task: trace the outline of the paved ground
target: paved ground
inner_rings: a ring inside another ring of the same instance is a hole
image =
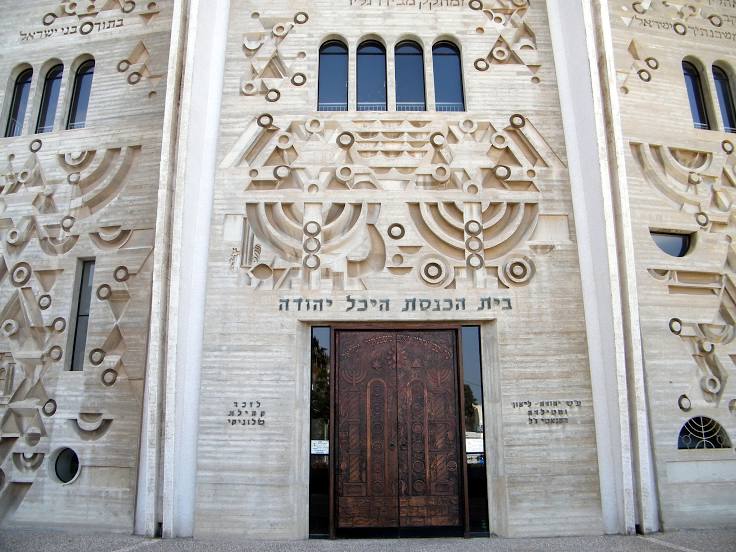
[[[309,541],[287,542],[252,541],[207,541],[186,539],[166,540],[151,540],[128,536],[81,534],[77,535],[59,532],[33,532],[14,530],[0,531],[0,552],[606,552],[736,552],[736,530],[685,531],[645,536],[625,537],[621,536],[535,539],[438,539]]]

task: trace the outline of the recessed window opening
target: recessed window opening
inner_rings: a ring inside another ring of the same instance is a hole
[[[695,128],[702,129],[710,129],[711,127],[709,120],[703,92],[702,81],[698,70],[691,62],[683,61],[682,65],[683,69],[692,117]]]
[[[51,68],[46,75],[44,84],[36,129],[36,133],[45,133],[53,131],[54,121],[57,109],[63,72],[63,65],[59,64]]]
[[[55,474],[61,483],[70,483],[77,475],[79,471],[79,459],[76,453],[71,448],[64,448],[57,456],[54,465]]]
[[[416,42],[406,41],[398,44],[395,49],[396,103],[396,111],[426,111],[424,66],[423,50]]]
[[[489,535],[485,440],[484,436],[484,421],[480,326],[463,326],[461,331],[463,375],[465,432],[465,445],[467,465],[469,517],[468,518],[470,534]]]
[[[76,322],[74,332],[71,365],[70,369],[73,371],[79,371],[83,370],[88,330],[93,281],[95,265],[94,261],[84,261],[82,264],[82,270],[79,289],[79,296],[77,305]]]
[[[344,43],[335,40],[327,42],[320,48],[318,90],[318,111],[347,111],[348,107],[348,48]]]
[[[687,421],[681,429],[678,439],[678,449],[727,449],[731,447],[730,439],[725,431],[718,422],[708,417],[702,416],[697,416]]]
[[[689,252],[691,245],[691,236],[687,234],[669,233],[665,232],[651,231],[650,233],[652,238],[658,247],[665,253],[674,257],[683,257]]]
[[[90,60],[83,63],[76,71],[72,93],[67,129],[77,129],[85,127],[90,98],[95,66],[94,60]]]
[[[460,112],[465,111],[465,106],[461,60],[459,50],[454,44],[445,41],[437,43],[433,48],[433,62],[436,106],[436,110],[442,112]]]
[[[724,131],[731,133],[736,133],[736,110],[734,107],[734,98],[728,75],[725,70],[715,65],[713,67],[713,74],[721,113],[724,125]]]
[[[359,46],[357,52],[357,89],[358,111],[387,111],[386,63],[386,50],[378,41],[366,41]]]
[[[5,137],[15,137],[21,135],[27,108],[33,73],[33,69],[26,69],[17,78],[14,85],[5,133]]]
[[[331,329],[327,327],[313,327],[311,334],[311,385],[310,408],[310,457],[309,534],[313,536],[327,536],[329,532],[329,440],[330,402]]]

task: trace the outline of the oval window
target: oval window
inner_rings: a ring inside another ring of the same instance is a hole
[[[668,255],[676,257],[684,257],[689,251],[691,244],[691,236],[688,234],[683,234],[659,232],[650,232],[653,239],[659,248]]]
[[[55,472],[58,479],[63,483],[69,483],[76,477],[79,471],[79,460],[77,455],[71,448],[64,448],[57,456],[55,464]]]

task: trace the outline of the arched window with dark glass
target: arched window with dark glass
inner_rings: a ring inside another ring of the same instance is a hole
[[[700,74],[697,68],[691,62],[683,61],[682,65],[694,126],[699,129],[711,129],[708,117]]]
[[[348,47],[343,43],[337,40],[326,42],[320,49],[319,64],[318,111],[347,111],[348,107]]]
[[[396,111],[425,111],[426,107],[423,50],[416,42],[405,41],[398,44],[395,49],[396,103]]]
[[[13,137],[21,135],[29,97],[33,73],[32,69],[26,69],[17,78],[13,88],[5,133],[5,137]]]
[[[43,90],[36,129],[36,133],[45,133],[53,131],[54,121],[56,114],[60,91],[63,72],[63,65],[59,64],[51,68],[46,75],[44,82]]]
[[[76,129],[85,127],[90,98],[95,65],[94,60],[90,60],[83,63],[76,71],[72,92],[67,129]]]
[[[357,111],[387,111],[386,63],[386,52],[384,46],[376,41],[366,41],[359,46],[357,52]]]
[[[461,59],[459,50],[455,45],[449,42],[438,42],[433,48],[433,63],[436,107],[436,111],[465,111],[465,106]]]
[[[717,94],[724,125],[724,131],[732,133],[736,133],[736,110],[734,107],[734,100],[733,91],[730,85],[728,74],[720,67],[713,65],[713,73]]]

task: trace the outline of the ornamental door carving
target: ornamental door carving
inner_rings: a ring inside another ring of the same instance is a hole
[[[338,529],[379,528],[457,527],[462,524],[460,504],[461,477],[455,331],[337,331],[336,421],[337,459],[335,474],[336,488],[336,517]]]

